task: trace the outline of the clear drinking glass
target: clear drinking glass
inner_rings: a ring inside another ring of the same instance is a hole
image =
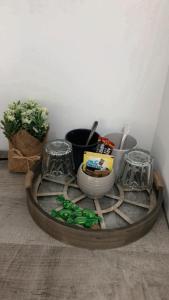
[[[153,179],[153,159],[149,152],[142,149],[132,149],[134,150],[130,150],[127,154],[125,154],[123,163],[121,167],[120,174],[118,180],[121,185],[126,189],[139,191],[146,190],[150,191],[152,187]]]
[[[42,165],[42,169],[43,177],[50,179],[54,179],[58,176],[63,175],[73,175],[73,167],[72,148],[72,144],[67,141],[61,139],[57,139],[46,144],[44,148]]]

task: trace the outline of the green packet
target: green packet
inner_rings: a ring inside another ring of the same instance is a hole
[[[79,206],[71,201],[70,200],[66,200],[63,195],[60,195],[56,197],[56,201],[57,200],[62,203],[63,207],[61,210],[57,211],[54,209],[51,210],[50,214],[53,218],[58,219],[60,219],[64,221],[68,224],[80,225],[86,228],[90,228],[94,225],[99,224],[102,220],[102,218],[96,214],[93,210],[85,208],[84,209]]]

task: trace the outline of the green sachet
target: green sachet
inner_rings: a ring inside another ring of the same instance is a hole
[[[65,220],[64,221],[69,224],[80,225],[86,228],[90,228],[94,225],[97,224],[102,221],[102,218],[96,214],[93,210],[85,208],[83,209],[76,204],[69,200],[66,200],[63,195],[60,195],[55,199],[62,203],[63,207],[61,210],[57,211],[53,209],[51,211],[51,213],[50,213],[53,218]]]

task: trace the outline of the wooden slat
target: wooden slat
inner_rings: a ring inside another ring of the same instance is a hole
[[[96,209],[97,214],[102,218],[102,221],[100,223],[101,228],[103,229],[107,228],[106,227],[103,216],[102,210],[98,199],[94,199],[94,202]]]
[[[52,196],[63,195],[63,192],[39,192],[38,194],[37,192],[37,197],[44,197],[48,196],[48,197]]]
[[[132,205],[144,208],[149,209],[150,206],[146,204],[141,203],[134,201],[130,201],[132,200],[125,199],[124,202]]]
[[[159,191],[159,190],[164,188],[165,184],[164,185],[164,181],[159,171],[154,171],[153,176],[154,183],[157,190]]]
[[[132,218],[130,218],[119,209],[116,209],[115,212],[116,213],[123,219],[128,223],[131,224],[133,224],[133,221],[130,219]]]

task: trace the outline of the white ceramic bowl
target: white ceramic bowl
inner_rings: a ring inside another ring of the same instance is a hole
[[[110,174],[104,177],[94,177],[90,176],[83,172],[82,168],[82,164],[81,164],[78,170],[77,177],[77,182],[82,192],[88,196],[90,198],[100,198],[110,191],[114,184],[115,178],[113,169],[112,172]]]

